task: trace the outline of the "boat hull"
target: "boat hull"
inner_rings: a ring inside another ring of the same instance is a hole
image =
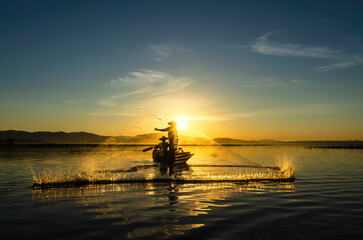
[[[169,152],[164,152],[160,150],[155,150],[154,148],[153,154],[153,158],[154,162],[156,162],[166,164],[186,164],[186,162],[195,154],[191,154],[190,152],[177,152],[174,154],[173,154]]]

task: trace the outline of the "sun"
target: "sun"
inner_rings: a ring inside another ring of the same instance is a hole
[[[180,129],[185,129],[187,124],[187,119],[183,117],[178,117],[177,119],[176,117],[177,128]]]

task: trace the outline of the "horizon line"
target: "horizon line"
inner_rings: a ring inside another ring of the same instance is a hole
[[[356,141],[363,141],[363,139],[352,139],[336,140],[338,139],[330,140],[325,140],[321,139],[317,140],[284,140],[266,139],[262,139],[256,140],[258,139],[253,139],[249,140],[236,138],[226,137],[214,137],[216,138],[211,138],[212,140],[220,138],[227,138],[232,140],[247,141],[261,141],[259,142],[266,141],[287,142],[306,142],[323,141],[328,142],[337,141],[341,142]],[[95,133],[83,131],[51,131],[43,130],[33,131],[21,130],[9,129],[7,130],[0,130],[0,132],[13,131],[23,132],[34,133],[40,132],[57,133],[68,133],[66,134],[75,133],[85,133],[97,135],[103,137],[111,137],[128,136],[132,137],[141,135],[152,134],[159,134],[161,133],[152,132],[148,133],[144,133],[136,135],[119,135],[115,136],[109,135],[102,135]]]

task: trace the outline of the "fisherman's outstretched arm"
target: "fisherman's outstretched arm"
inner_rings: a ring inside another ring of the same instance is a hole
[[[155,128],[154,130],[157,131],[161,131],[165,132],[168,131],[168,128],[162,129]]]

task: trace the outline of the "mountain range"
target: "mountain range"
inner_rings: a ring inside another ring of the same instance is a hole
[[[159,142],[159,138],[167,134],[159,133],[154,133],[142,134],[134,136],[107,136],[99,135],[91,133],[83,132],[54,132],[42,131],[32,132],[12,130],[7,130],[5,131],[0,131],[0,143],[30,144],[46,144],[50,143],[59,144],[97,144],[106,142],[110,143],[121,144],[154,144]],[[200,138],[188,136],[178,136],[182,141],[187,144],[214,144],[213,140],[206,138]]]
[[[123,144],[145,144],[145,145],[158,143],[160,138],[166,134],[160,133],[151,133],[132,136],[106,136],[83,132],[56,132],[42,131],[32,132],[13,130],[7,130],[3,131],[0,131],[0,144],[98,144],[102,143]],[[288,141],[266,140],[245,140],[229,138],[217,138],[213,139],[188,136],[182,136],[178,136],[181,144],[202,145],[211,145],[216,144],[237,146],[250,145],[298,145],[320,147],[334,146],[339,147],[363,147],[363,141]]]

